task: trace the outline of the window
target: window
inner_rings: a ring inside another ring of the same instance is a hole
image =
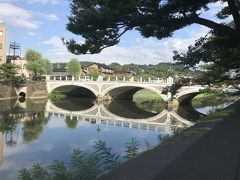
[[[1,43],[0,45],[0,49],[3,49],[3,45]]]
[[[3,32],[1,30],[0,32],[0,36],[3,36]]]

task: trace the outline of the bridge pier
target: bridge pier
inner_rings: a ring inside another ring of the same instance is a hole
[[[167,106],[168,110],[174,110],[178,108],[179,107],[179,103],[177,99],[172,99],[174,100],[168,100],[167,102]]]

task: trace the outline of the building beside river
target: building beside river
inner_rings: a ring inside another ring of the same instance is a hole
[[[94,64],[90,64],[89,67],[88,65],[84,71],[87,75],[88,74],[92,71],[97,71],[103,75],[109,75],[114,74],[114,69],[109,66],[105,65],[107,64],[96,63],[92,63]]]
[[[4,21],[0,21],[0,64],[6,63],[6,54],[7,48],[6,50],[7,42],[7,29],[3,22]]]
[[[11,63],[16,65],[17,66],[18,66],[17,72],[18,70],[18,75],[22,75],[27,78],[30,78],[30,73],[27,69],[26,67],[27,63],[27,61],[26,57],[22,57],[22,58],[19,57],[13,60],[11,60]]]

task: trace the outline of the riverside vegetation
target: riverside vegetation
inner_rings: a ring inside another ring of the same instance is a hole
[[[45,167],[39,163],[34,163],[30,169],[22,169],[19,173],[19,179],[24,180],[51,180],[58,179],[66,180],[64,179],[73,180],[90,180],[94,179],[101,174],[105,172],[110,170],[118,165],[122,161],[131,159],[136,157],[139,153],[139,140],[133,137],[130,143],[126,143],[126,148],[124,152],[124,156],[122,158],[121,156],[113,153],[110,147],[107,146],[106,143],[100,140],[95,142],[92,152],[88,153],[84,152],[78,149],[74,149],[71,155],[71,159],[69,164],[67,165],[62,161],[56,160],[52,162],[46,167]]]

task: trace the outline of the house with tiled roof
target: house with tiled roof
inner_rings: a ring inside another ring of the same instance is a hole
[[[110,75],[114,73],[114,69],[110,67],[105,64],[97,63],[93,63],[91,64],[85,68],[85,73],[88,74],[92,71],[98,71],[103,75]]]

